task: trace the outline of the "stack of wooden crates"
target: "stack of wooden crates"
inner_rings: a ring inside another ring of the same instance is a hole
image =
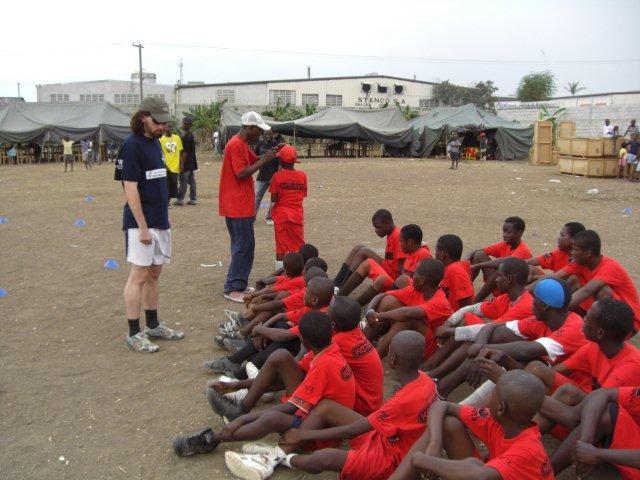
[[[553,124],[549,121],[536,121],[534,125],[534,133],[533,146],[531,151],[530,160],[533,165],[549,165],[558,164],[557,155],[553,150]]]
[[[576,175],[581,175],[589,177],[615,177],[618,172],[617,152],[622,139],[586,138],[575,137],[575,124],[571,122],[560,122],[559,127],[559,137],[557,141],[557,148],[559,155],[559,167],[561,172]]]

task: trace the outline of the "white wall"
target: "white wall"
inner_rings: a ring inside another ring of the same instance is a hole
[[[233,104],[238,105],[266,105],[268,101],[268,96],[267,83],[257,83],[259,84],[235,85],[224,85],[187,87],[179,88],[177,92],[177,103],[184,106],[201,105],[209,104],[217,100],[217,90],[233,90],[235,94],[235,100]]]
[[[568,107],[607,106],[618,106],[635,105],[640,104],[640,92],[631,92],[629,93],[615,93],[601,94],[556,98],[550,100],[538,102],[502,101],[497,105],[500,107],[525,108],[538,108],[540,104],[555,107]]]

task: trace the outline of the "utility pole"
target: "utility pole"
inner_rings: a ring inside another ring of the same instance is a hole
[[[137,43],[139,44],[132,43],[132,46],[138,48],[139,52],[139,82],[140,98],[140,102],[142,102],[144,97],[143,96],[143,83],[142,62],[142,48],[144,48],[143,44],[141,43]]]
[[[179,68],[179,76],[178,85],[181,85],[183,82],[183,61],[181,57],[179,60],[178,66]]]
[[[20,82],[17,82],[17,86],[18,98],[20,98]]]

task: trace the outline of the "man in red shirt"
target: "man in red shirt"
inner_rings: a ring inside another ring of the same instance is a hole
[[[615,260],[601,254],[601,241],[599,236],[594,230],[586,230],[575,235],[572,256],[573,262],[555,274],[555,278],[572,279],[578,288],[573,294],[570,309],[581,312],[587,309],[593,301],[599,298],[610,297],[623,301],[629,305],[634,312],[635,323],[634,328],[636,332],[640,329],[640,301],[637,290],[633,281],[626,270]]]
[[[323,399],[328,399],[349,409],[353,408],[355,396],[355,382],[350,368],[340,353],[338,346],[331,343],[332,331],[331,322],[326,314],[319,312],[312,312],[305,315],[300,322],[300,331],[304,345],[309,351],[299,363],[289,352],[283,350],[274,353],[269,361],[278,362],[278,368],[266,373],[263,368],[253,383],[263,383],[270,387],[274,385],[283,386],[289,398],[287,402],[260,411],[243,414],[231,421],[219,431],[214,431],[210,428],[205,428],[194,434],[175,437],[172,442],[175,453],[180,456],[188,456],[198,453],[210,453],[222,442],[232,442],[244,440],[256,440],[273,433],[283,434],[287,430],[298,427],[301,423]],[[223,410],[228,401],[222,395],[212,388],[207,388],[208,401]],[[278,463],[279,459],[275,459],[272,468]]]
[[[250,147],[264,131],[270,130],[270,126],[265,123],[260,115],[254,112],[249,112],[242,115],[242,130],[228,141],[225,148],[219,186],[219,215],[224,217],[231,241],[231,259],[224,288],[224,297],[238,303],[242,303],[253,263],[255,246],[254,227],[255,214],[253,173],[275,158],[277,149],[273,148],[267,151],[262,157],[258,158]]]
[[[421,472],[428,472],[434,476],[455,480],[554,480],[554,473],[536,424],[531,421],[544,402],[544,387],[539,379],[524,371],[511,371],[500,377],[492,395],[489,408],[475,408],[447,402],[435,402],[429,410],[428,429],[417,442],[390,480],[406,480],[420,478]],[[479,453],[471,436],[478,438],[488,448],[488,459],[485,464],[479,458]],[[443,449],[447,455],[446,459],[442,458]]]
[[[364,331],[366,336],[371,339],[378,339],[377,351],[382,359],[386,356],[393,337],[399,332],[405,330],[414,330],[426,337],[426,344],[425,357],[431,355],[436,347],[433,331],[440,326],[452,313],[448,300],[439,285],[444,275],[444,268],[441,262],[435,259],[427,259],[421,261],[418,265],[411,285],[398,290],[392,290],[374,297],[369,304],[366,314],[367,326]]]
[[[375,280],[379,275],[379,267],[393,279],[397,278],[400,273],[402,265],[405,255],[402,251],[399,238],[400,234],[400,229],[394,224],[391,212],[385,209],[379,209],[374,214],[372,218],[372,225],[377,236],[381,238],[386,237],[385,257],[381,258],[376,252],[369,248],[362,245],[356,245],[351,251],[346,258],[340,269],[338,274],[334,280],[335,286],[339,288],[354,272],[363,262],[369,263],[371,270],[368,275],[371,280]]]
[[[261,444],[243,445],[244,456],[239,460],[250,470],[261,475],[250,478],[266,478],[272,472],[262,466],[267,462],[262,459],[278,455],[280,450],[286,455],[280,461],[281,465],[311,473],[326,471],[340,472],[340,479],[384,480],[389,477],[417,439],[425,431],[428,408],[435,399],[435,385],[427,375],[418,370],[424,348],[424,338],[415,332],[405,331],[395,337],[390,348],[389,365],[394,375],[400,383],[400,388],[378,409],[366,417],[334,402],[323,400],[300,425],[289,430],[284,435],[279,446],[272,447]],[[306,443],[339,439],[350,440],[351,449],[347,451],[334,448],[319,449],[309,455],[295,453]]]
[[[291,252],[296,252],[304,242],[304,218],[303,201],[307,194],[307,178],[304,172],[295,170],[293,165],[298,162],[296,148],[285,144],[279,151],[277,155],[280,160],[282,168],[273,175],[269,188],[272,206],[271,215],[274,222],[274,227],[276,250],[276,269],[280,268],[285,254]]]
[[[456,235],[448,234],[442,236],[437,240],[436,247],[436,258],[442,262],[445,268],[444,277],[441,284],[442,288],[445,293],[454,313],[461,308],[471,305],[474,301],[474,292],[470,264],[469,260],[461,260],[463,248],[463,241]]]
[[[490,261],[492,257],[496,258],[509,257],[516,257],[525,260],[529,259],[533,256],[527,244],[520,239],[525,231],[525,223],[523,219],[516,216],[506,218],[503,224],[503,241],[472,252],[468,259],[472,265],[472,277],[474,281],[481,269],[482,270],[485,283],[476,296],[477,301],[483,301],[495,288],[495,277],[497,272],[495,267],[476,267],[476,264],[483,264]]]

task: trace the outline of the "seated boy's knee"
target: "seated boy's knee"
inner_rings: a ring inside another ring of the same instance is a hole
[[[295,358],[293,356],[289,351],[285,349],[281,348],[281,349],[276,350],[268,356],[267,362],[274,364],[280,364],[291,361]]]
[[[460,419],[451,415],[446,415],[443,422],[443,433],[447,435],[454,435],[465,428]]]
[[[549,367],[539,360],[535,360],[528,363],[525,368],[526,371],[540,378],[543,375],[549,370]]]
[[[586,395],[580,388],[572,384],[563,384],[554,392],[553,397],[557,400],[568,405],[575,405],[583,400]]]
[[[383,292],[386,281],[386,279],[384,276],[380,276],[374,280],[372,284],[372,287],[379,292]]]

